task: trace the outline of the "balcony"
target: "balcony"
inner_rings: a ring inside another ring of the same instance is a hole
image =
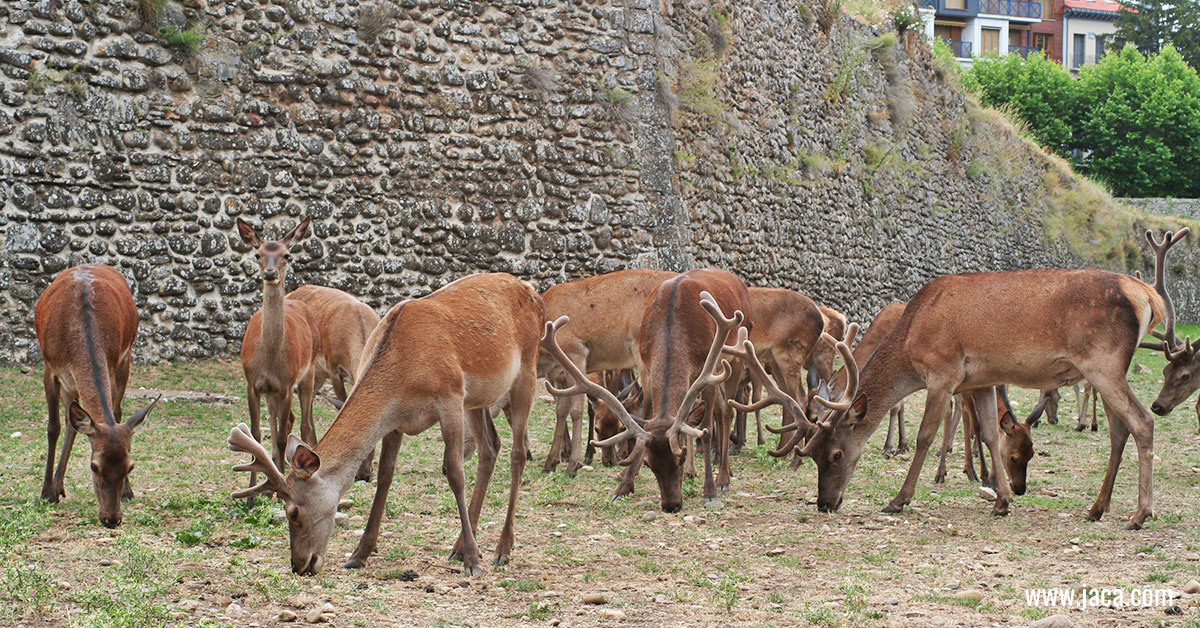
[[[920,0],[920,7],[923,8],[938,9],[938,0]]]
[[[1040,19],[1042,15],[1042,3],[1025,0],[980,0],[979,13],[1011,16],[1012,17],[1035,18]]]
[[[1009,53],[1019,55],[1026,60],[1030,54],[1041,52],[1041,49],[1035,46],[1016,45],[1010,44],[1008,48]]]
[[[950,47],[953,53],[956,58],[972,58],[972,42],[967,41],[963,41],[943,39]]]

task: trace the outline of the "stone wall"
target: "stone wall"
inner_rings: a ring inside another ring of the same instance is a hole
[[[565,279],[632,266],[683,269],[711,264],[731,268],[749,282],[797,288],[862,320],[887,301],[906,298],[927,279],[945,272],[1085,263],[1073,248],[1048,237],[1041,204],[1053,166],[1002,124],[975,109],[943,78],[920,37],[881,35],[849,19],[825,20],[819,2],[768,0],[753,3],[629,0],[396,0],[171,0],[155,15],[153,0],[9,0],[0,9],[0,239],[0,356],[22,362],[38,356],[30,319],[37,296],[58,271],[85,260],[112,264],[128,276],[141,311],[140,357],[165,358],[235,355],[246,322],[260,302],[257,269],[232,227],[237,216],[281,232],[307,213],[314,216],[314,235],[297,254],[289,284],[323,283],[353,292],[380,310],[403,298],[425,294],[458,276],[488,270],[512,272],[546,286]],[[1200,297],[1190,285],[1178,308],[1187,316],[1200,312]]]
[[[1156,198],[1121,198],[1122,201],[1139,208],[1148,213],[1167,216],[1177,216],[1195,219],[1200,217],[1200,199]]]

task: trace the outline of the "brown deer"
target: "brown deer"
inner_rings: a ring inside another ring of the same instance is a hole
[[[276,466],[283,467],[288,436],[293,429],[294,417],[292,410],[293,395],[298,392],[301,409],[301,434],[307,442],[314,442],[316,437],[313,419],[314,379],[321,338],[317,324],[304,301],[285,299],[284,284],[291,258],[290,249],[307,236],[311,218],[306,217],[279,240],[262,240],[252,226],[239,217],[237,225],[242,240],[255,249],[258,264],[262,272],[263,306],[250,319],[244,334],[241,357],[245,377],[252,437],[261,441],[260,418],[262,397],[266,398],[273,442],[273,459]],[[255,485],[256,475],[251,472],[251,486]]]
[[[515,508],[526,459],[524,448],[528,416],[535,396],[538,343],[544,317],[541,299],[529,284],[504,273],[471,275],[451,283],[424,298],[405,301],[392,307],[369,337],[357,381],[331,427],[315,447],[291,436],[285,455],[292,469],[286,478],[243,424],[233,429],[228,440],[232,450],[253,454],[253,462],[235,467],[236,471],[263,471],[267,478],[262,484],[233,493],[236,499],[273,491],[283,498],[289,527],[292,571],[308,576],[321,570],[338,503],[352,483],[361,459],[383,438],[376,492],[365,532],[345,568],[362,567],[375,548],[402,435],[416,435],[438,424],[445,446],[442,467],[457,503],[461,533],[450,558],[462,560],[466,576],[482,574],[475,531],[498,453],[498,437],[481,410],[508,394],[507,412],[512,428],[511,476],[507,515],[495,553],[495,564],[507,563],[514,543]],[[466,501],[463,462],[464,422],[479,448],[476,479],[469,507]]]
[[[837,355],[836,349],[827,343],[818,343],[813,352],[809,365],[810,373],[809,380],[810,388],[815,388],[819,381],[832,381],[834,374],[834,361]],[[824,320],[824,333],[828,334],[835,339],[843,337],[848,326],[848,319],[844,314],[832,308],[825,306],[817,306]],[[815,369],[815,375],[811,372]]]
[[[288,294],[284,299],[303,302],[318,330],[320,339],[319,351],[314,373],[314,390],[320,390],[327,378],[331,382],[337,399],[344,402],[348,395],[347,391],[355,380],[367,338],[381,319],[372,308],[353,296],[335,288],[305,284]],[[373,452],[364,461],[356,476],[356,480],[369,481],[371,477],[371,463]]]
[[[804,368],[809,364],[825,326],[825,318],[812,299],[796,291],[785,289],[749,287],[750,319],[755,323],[748,336],[767,371],[781,388],[797,399],[804,396]],[[746,442],[746,413],[738,411],[730,448],[736,453]],[[758,433],[758,445],[764,443],[761,413],[755,413]],[[737,383],[739,389],[752,382],[744,375],[743,381]]]
[[[645,462],[654,474],[660,489],[660,505],[665,512],[678,512],[682,507],[682,480],[693,437],[703,439],[706,464],[704,499],[713,500],[729,483],[728,461],[729,415],[717,394],[717,386],[731,376],[740,376],[736,368],[718,361],[725,338],[742,323],[749,308],[747,287],[733,274],[719,269],[697,269],[662,282],[648,302],[639,331],[639,347],[642,363],[643,410],[647,420],[633,416],[610,391],[590,381],[557,344],[555,334],[568,320],[561,317],[548,327],[542,347],[576,381],[573,387],[563,390],[550,388],[555,397],[588,392],[607,405],[620,418],[625,430],[594,445],[601,448],[633,440],[633,450],[619,463],[626,466],[614,498],[630,495],[639,466]],[[703,429],[692,426],[693,415],[703,403]],[[715,480],[712,465],[714,454],[722,463]],[[734,311],[733,318],[725,318],[723,311]]]
[[[638,367],[638,330],[647,301],[662,282],[677,275],[673,272],[641,269],[628,269],[559,284],[548,289],[542,294],[548,321],[567,315],[574,323],[563,331],[559,340],[566,355],[583,373]],[[582,415],[585,398],[577,395],[557,398],[556,403],[556,426],[550,450],[542,469],[547,472],[553,471],[565,453],[570,452],[566,474],[573,478],[582,463]],[[555,361],[543,353],[539,361],[539,373],[556,386],[568,386],[571,380]],[[567,424],[568,417],[572,423],[569,430]]]
[[[594,447],[593,442],[607,440],[622,430],[622,424],[616,413],[612,411],[606,403],[601,403],[589,396],[589,409],[591,421],[589,425],[589,440],[584,460],[585,464],[591,464]],[[628,380],[625,387],[615,391],[618,400],[628,412],[636,412],[641,406],[643,397],[641,389],[629,368],[621,371],[605,371],[588,375],[590,380],[614,393],[614,384]],[[626,440],[619,446],[610,446],[601,448],[602,464],[606,466],[614,466],[620,458],[627,456],[630,442]]]
[[[1016,495],[1022,495],[1026,492],[1027,468],[1034,455],[1034,450],[1031,432],[1033,425],[1043,413],[1048,401],[1044,395],[1024,422],[1018,422],[1007,395],[1007,385],[995,386],[1000,441],[1006,454],[1003,458],[1010,486]],[[994,476],[988,473],[978,424],[980,417],[970,396],[956,394],[956,402],[961,411],[948,415],[945,424],[938,468],[934,479],[934,483],[944,483],[946,475],[946,461],[961,417],[964,437],[964,472],[971,481],[981,481],[987,486],[995,488]],[[976,477],[973,459],[973,452],[978,452],[981,473]]]
[[[90,468],[98,506],[98,518],[105,527],[114,528],[122,522],[122,501],[131,501],[134,496],[128,477],[134,466],[131,454],[132,436],[142,425],[158,399],[135,413],[129,420],[123,423],[121,406],[130,372],[132,349],[139,322],[135,303],[125,278],[113,268],[97,264],[86,264],[70,268],[58,275],[40,296],[35,308],[35,327],[44,363],[43,383],[48,409],[47,435],[48,449],[41,498],[56,503],[65,496],[64,479],[76,433],[87,435],[91,447]],[[60,401],[68,406],[68,423],[61,456],[55,470],[55,451],[61,427],[59,412]]]
[[[1173,326],[1168,327],[1166,335],[1155,332],[1155,336],[1160,338],[1161,342],[1143,343],[1143,347],[1162,351],[1167,359],[1163,372],[1164,376],[1164,383],[1151,407],[1152,412],[1160,416],[1166,416],[1178,405],[1188,399],[1200,386],[1200,360],[1197,355],[1200,344],[1193,344],[1190,337],[1182,341],[1175,336]],[[1085,409],[1082,409],[1076,431],[1082,431]],[[1097,422],[1093,410],[1092,431],[1097,431]],[[1200,398],[1196,405],[1196,414],[1200,421]],[[1156,283],[1165,277],[1156,276]],[[1104,406],[1108,414],[1108,403]]]
[[[897,513],[911,500],[926,453],[955,392],[971,394],[979,415],[991,417],[996,410],[993,386],[1006,383],[1042,390],[1073,384],[1085,378],[1096,387],[1111,417],[1109,465],[1100,492],[1087,517],[1096,521],[1109,509],[1114,480],[1127,439],[1132,434],[1138,449],[1139,481],[1138,506],[1127,526],[1136,530],[1152,514],[1153,417],[1139,404],[1125,376],[1140,339],[1161,321],[1165,321],[1169,348],[1174,331],[1174,314],[1162,277],[1166,251],[1187,233],[1187,228],[1158,242],[1146,232],[1156,255],[1156,282],[1152,286],[1130,276],[1099,270],[1044,269],[942,276],[923,286],[909,303],[895,331],[885,339],[862,372],[860,389],[850,406],[818,422],[819,432],[800,449],[818,464],[818,510],[836,511],[866,442],[888,409],[902,398],[925,387],[928,391],[925,411],[918,435],[917,448],[902,488],[884,511]],[[1000,445],[997,424],[981,420],[979,433],[991,452],[998,493],[992,513],[1007,515],[1012,493],[1002,465],[996,464],[1005,453]],[[1038,314],[1049,318],[1040,322],[1031,318]]]

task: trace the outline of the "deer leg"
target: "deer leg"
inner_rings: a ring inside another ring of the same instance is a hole
[[[761,446],[765,445],[765,440],[763,423],[761,413],[761,409],[755,410],[757,441],[757,445]],[[762,389],[759,383],[751,381],[751,402],[754,403],[761,399]]]
[[[995,389],[990,387],[969,392],[972,396],[976,413],[976,421],[980,440],[986,444],[992,456],[992,477],[997,497],[993,505],[992,514],[996,516],[1007,516],[1012,500],[1011,488],[1006,475],[1006,469],[1003,463],[1003,457],[1008,454],[1000,444],[998,414]],[[982,451],[980,455],[982,461]]]
[[[260,421],[261,405],[261,400],[253,385],[248,383],[246,391],[250,421],[251,433],[257,443],[262,441]],[[254,508],[255,497],[251,496],[246,499],[246,509]],[[251,471],[250,478],[250,486],[255,486],[257,483],[256,471]]]
[[[919,429],[915,453],[901,490],[882,511],[886,513],[896,513],[901,511],[912,499],[926,455],[944,416],[950,412],[950,395],[947,390],[930,388],[928,392],[924,415]]]
[[[347,387],[342,374],[340,370],[330,376],[330,382],[334,390],[336,398],[343,402],[348,398]],[[315,383],[314,384],[314,390],[319,391],[321,386]]]
[[[1123,453],[1129,434],[1125,424],[1122,420],[1110,421],[1110,455],[1106,472],[1098,497],[1089,511],[1087,518],[1092,521],[1099,521],[1110,508],[1111,496],[1118,470],[1122,460]]]
[[[568,465],[566,471],[568,477],[574,477],[583,463],[582,458],[583,447],[582,440],[582,429],[583,407],[586,402],[586,395],[573,395],[570,399],[570,412],[572,429]]]
[[[397,430],[385,436],[381,448],[377,486],[366,526],[358,544],[351,556],[342,566],[347,569],[356,569],[364,567],[376,547],[381,524],[384,515],[387,498],[393,478],[398,451],[401,444],[403,434]]]
[[[963,471],[970,482],[979,482],[980,479],[976,472],[974,461],[974,418],[973,411],[969,413],[963,407],[961,400],[957,400],[962,419],[963,437],[964,463]]]
[[[595,437],[594,405],[592,401],[589,397],[585,396],[586,404],[585,402],[588,422],[588,430],[587,443],[583,460],[584,465],[593,465],[595,448],[592,443]]]
[[[722,494],[727,491],[732,479],[731,464],[731,451],[732,443],[728,437],[730,425],[734,417],[726,403],[717,403],[720,396],[719,387],[713,387],[713,420],[717,425],[717,447],[721,455],[717,473],[716,484],[717,491]]]
[[[747,431],[747,413],[739,411],[735,411],[732,422],[732,431],[729,443],[729,449],[730,455],[739,455],[746,441]],[[736,398],[743,399],[747,391],[745,385],[738,385],[736,392]]]
[[[634,492],[634,481],[642,464],[644,456],[644,448],[635,444],[635,449],[631,454],[633,457],[630,463],[620,475],[618,486],[612,499],[615,501]]]
[[[934,482],[938,484],[944,483],[947,471],[947,458],[952,448],[952,444],[958,430],[958,424],[961,418],[960,404],[954,401],[952,412],[947,415],[943,429],[943,437],[942,446],[940,451],[939,462]],[[893,407],[893,411],[897,410]]]
[[[987,467],[986,460],[983,450],[983,442],[980,437],[980,431],[978,414],[976,414],[974,421],[972,446],[976,448],[976,453],[979,459],[980,475],[981,483],[984,485],[994,489],[995,485],[994,477]]]
[[[47,431],[47,441],[48,445],[44,480],[41,492],[41,499],[54,503],[58,502],[60,494],[56,489],[53,474],[57,444],[61,429],[61,422],[59,413],[60,391],[56,380],[48,368],[44,373],[43,381],[48,410]]]
[[[1110,418],[1109,423],[1110,434],[1118,431],[1117,424],[1124,423],[1123,436],[1120,443],[1122,452],[1114,451],[1118,464],[1128,435],[1132,436],[1138,451],[1138,507],[1125,527],[1130,530],[1141,529],[1146,519],[1154,517],[1152,502],[1152,485],[1154,418],[1141,406],[1128,384],[1122,379],[1117,385],[1104,390],[1097,386],[1107,414]],[[1110,461],[1110,473],[1106,474],[1105,485],[1101,487],[1106,507],[1109,503],[1117,469]]]
[[[905,407],[903,402],[899,402],[896,407],[897,417],[897,423],[898,441],[896,451],[897,455],[907,453],[909,449],[907,440],[904,414]]]
[[[1048,399],[1045,407],[1047,419],[1049,424],[1054,425],[1058,424],[1058,409],[1061,396],[1057,388],[1047,391]]]
[[[549,452],[543,465],[543,471],[547,473],[553,472],[562,458],[566,440],[567,422],[572,404],[572,399],[564,397],[556,397],[556,426]]]
[[[301,437],[305,443],[315,446],[319,439],[316,434],[313,413],[313,406],[315,395],[314,376],[311,368],[309,373],[301,378],[298,384],[299,399],[301,415]]]
[[[53,483],[53,493],[60,497],[65,497],[65,473],[77,432],[68,422],[65,432],[62,449],[55,472]]]
[[[505,521],[496,550],[494,561],[496,565],[508,564],[514,543],[515,511],[527,458],[525,450],[528,417],[534,402],[534,394],[536,383],[536,372],[530,371],[527,376],[518,380],[511,392],[509,408],[507,412],[512,430],[513,442],[510,458],[510,467],[511,473],[508,506]]]
[[[465,477],[462,454],[464,433],[463,407],[460,400],[458,403],[451,403],[440,412],[442,435],[444,443],[443,471],[456,502],[461,528],[459,546],[461,550],[458,556],[451,555],[451,560],[461,557],[465,576],[470,577],[482,575],[481,557],[470,519],[469,509],[465,496]]]
[[[479,517],[494,470],[499,448],[499,438],[496,434],[493,417],[484,409],[475,409],[465,412],[467,425],[477,444],[478,451],[476,477],[468,512],[472,530],[477,531]],[[462,538],[461,534],[451,551],[451,560],[462,560]]]
[[[1088,384],[1080,401],[1079,399],[1077,424],[1074,431],[1081,432],[1087,428],[1086,419],[1088,415],[1089,403],[1091,402],[1092,392],[1089,384]]]
[[[1092,390],[1092,408],[1091,431],[1095,432],[1098,431],[1098,403],[1099,403],[1096,391],[1093,387]],[[1198,407],[1200,407],[1200,399],[1198,399]]]

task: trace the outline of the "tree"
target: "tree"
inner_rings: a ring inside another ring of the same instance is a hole
[[[1118,39],[1134,45],[1145,55],[1158,54],[1167,43],[1173,45],[1185,61],[1194,68],[1200,69],[1200,0],[1124,0],[1123,4],[1128,10],[1121,11],[1116,22]]]
[[[982,104],[1011,111],[1027,123],[1036,139],[1042,144],[1064,154],[1072,139],[1071,119],[1075,108],[1075,82],[1066,69],[1039,53],[1034,53],[1026,60],[1017,55],[978,58],[964,77],[964,84],[979,94]]]
[[[1079,116],[1073,132],[1072,145],[1085,155],[1078,164],[1091,174],[1110,184],[1116,194],[1128,196],[1200,197],[1200,93],[1200,75],[1185,62],[1174,46],[1166,44],[1159,54],[1147,57],[1131,46],[1107,55],[1097,64],[1083,67],[1079,81],[1076,104]]]

